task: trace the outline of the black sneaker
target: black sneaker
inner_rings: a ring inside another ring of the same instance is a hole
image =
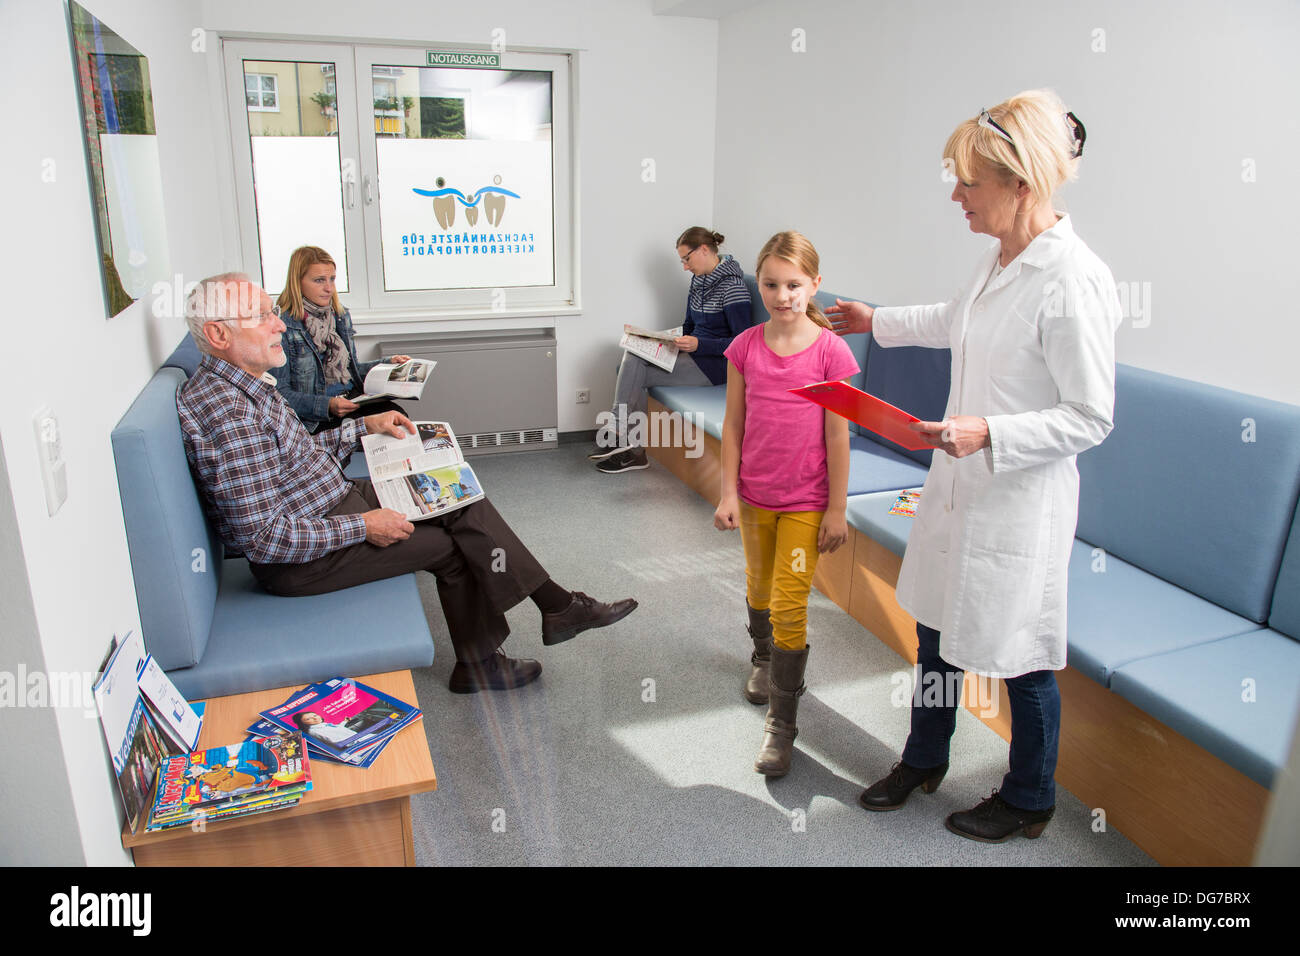
[[[645,450],[639,449],[624,449],[617,454],[609,457],[597,463],[597,469],[603,473],[610,474],[615,474],[633,470],[645,469],[649,467]]]
[[[587,456],[588,460],[597,461],[603,460],[625,451],[630,450],[630,446],[624,445],[617,445],[613,447],[606,447],[598,444],[594,450]]]
[[[951,832],[975,841],[991,843],[1001,843],[1020,833],[1031,839],[1039,838],[1054,813],[1054,807],[1039,811],[1025,810],[1012,806],[1001,798],[995,789],[991,795],[974,808],[949,815],[944,824]]]

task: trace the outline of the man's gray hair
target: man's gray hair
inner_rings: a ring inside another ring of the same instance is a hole
[[[201,353],[211,354],[203,329],[205,322],[239,317],[243,314],[251,314],[253,310],[253,282],[247,274],[239,272],[228,272],[202,279],[187,297],[185,313],[190,333]]]

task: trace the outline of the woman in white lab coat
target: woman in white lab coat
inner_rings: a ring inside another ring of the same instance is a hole
[[[1050,203],[1058,186],[1074,177],[1085,134],[1081,123],[1047,90],[1020,94],[958,125],[944,149],[945,163],[958,180],[951,198],[960,204],[970,229],[998,240],[980,260],[962,295],[943,305],[873,309],[862,303],[839,302],[826,312],[840,333],[871,332],[880,346],[925,346],[952,350],[951,389],[944,420],[915,426],[937,450],[924,486],[897,584],[897,601],[918,621],[919,679],[911,705],[911,732],[900,762],[859,799],[870,810],[897,810],[917,786],[932,793],[946,774],[963,670],[1006,682],[1012,721],[1010,768],[999,789],[974,809],[948,816],[947,828],[971,839],[998,843],[1018,833],[1037,838],[1052,815],[1060,706],[1054,671],[1066,667],[1066,582],[1078,508],[1076,454],[1101,442],[1111,429],[1114,391],[1114,340],[1121,314],[1112,275]]]

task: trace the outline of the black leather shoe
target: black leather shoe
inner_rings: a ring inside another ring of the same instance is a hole
[[[937,790],[949,767],[947,762],[937,767],[925,770],[919,770],[899,761],[891,770],[890,774],[863,791],[859,798],[860,805],[870,811],[888,811],[897,809],[903,806],[911,792],[919,786],[926,793],[932,793]]]
[[[584,630],[606,626],[621,620],[637,608],[638,604],[634,599],[625,599],[609,604],[601,603],[581,592],[574,591],[571,605],[563,611],[542,614],[542,637],[544,645],[550,646],[570,640]]]
[[[1040,836],[1054,813],[1054,807],[1039,811],[1025,810],[1014,807],[1003,800],[995,789],[991,795],[974,808],[949,815],[944,823],[947,829],[963,837],[980,842],[1001,843],[1021,832],[1030,840]]]
[[[543,669],[538,661],[527,659],[511,659],[498,649],[491,657],[476,663],[458,661],[453,669],[449,682],[449,688],[453,693],[464,694],[475,693],[481,690],[507,690],[523,686],[537,679]]]

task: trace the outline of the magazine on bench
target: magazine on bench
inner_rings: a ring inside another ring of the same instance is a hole
[[[381,363],[372,368],[366,376],[362,385],[364,393],[349,400],[359,405],[382,399],[396,398],[417,399],[421,397],[429,376],[437,363],[431,360],[410,359],[402,364]]]
[[[652,364],[669,372],[673,371],[679,350],[675,344],[675,340],[682,335],[682,326],[662,331],[652,331],[626,324],[619,344],[622,349],[644,359]]]
[[[448,424],[443,422],[415,422],[417,432],[399,439],[385,434],[363,436],[361,440],[375,493],[381,505],[400,513],[413,522],[456,510],[485,497],[482,487],[472,469],[464,460],[458,443]]]

